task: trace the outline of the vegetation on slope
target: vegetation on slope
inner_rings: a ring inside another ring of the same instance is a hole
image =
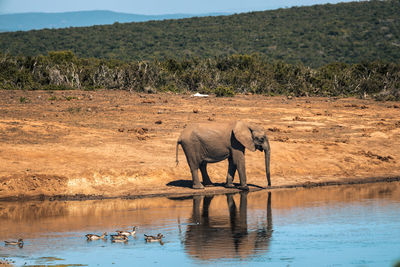
[[[238,14],[229,16],[209,17],[121,24],[117,23],[112,25],[23,32],[0,33],[0,51],[14,55],[33,56],[59,50],[70,50],[79,57],[117,59],[128,62],[134,60],[197,58],[209,58],[237,54],[249,54],[256,53],[269,60],[280,60],[293,64],[301,63],[307,66],[317,67],[334,62],[357,63],[364,61],[384,60],[390,62],[397,62],[400,58],[400,0],[387,0],[320,5]]]
[[[318,96],[355,96],[364,97],[369,96],[384,100],[400,100],[400,63],[367,62],[351,64],[341,63],[331,63],[314,69],[300,64],[290,64],[279,61],[272,62],[256,55],[239,55],[223,56],[210,59],[185,59],[181,60],[169,59],[161,61],[155,61],[126,62],[115,60],[90,59],[78,58],[70,51],[50,52],[47,56],[22,57],[15,57],[8,55],[0,54],[0,89],[27,89],[31,90],[40,89],[93,89],[97,88],[122,89],[134,91],[149,92],[161,91],[214,93],[218,96],[227,96],[237,93],[253,93],[269,95]]]

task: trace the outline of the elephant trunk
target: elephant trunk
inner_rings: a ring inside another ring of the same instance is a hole
[[[263,149],[265,153],[265,161],[266,175],[268,183],[268,186],[271,186],[270,173],[270,146],[268,140],[266,140],[263,145]]]

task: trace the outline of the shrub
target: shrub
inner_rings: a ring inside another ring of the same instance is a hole
[[[71,51],[50,52],[47,56],[26,57],[22,56],[16,57],[0,54],[0,89],[49,90],[69,90],[74,89],[93,90],[101,88],[108,89],[117,89],[153,93],[158,91],[183,92],[199,92],[205,94],[211,94],[215,93],[217,97],[226,97],[233,96],[237,93],[249,93],[271,95],[314,96],[349,96],[372,97],[378,100],[400,100],[400,63],[370,62],[355,64],[333,63],[315,69],[299,64],[293,65],[283,61],[271,62],[255,55],[242,55],[222,56],[217,58],[199,59],[167,60],[163,61],[145,61],[126,63],[117,60],[77,59]],[[73,100],[75,97],[67,96],[65,100]],[[25,103],[28,99],[20,99],[21,103]]]
[[[28,98],[24,97],[21,96],[19,100],[21,104],[22,103],[28,103]]]
[[[48,54],[49,57],[53,63],[60,64],[67,62],[72,62],[76,61],[76,58],[72,51],[50,51]]]
[[[235,92],[232,86],[218,86],[214,91],[217,97],[231,97],[235,95]]]

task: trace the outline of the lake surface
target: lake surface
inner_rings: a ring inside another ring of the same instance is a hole
[[[0,202],[0,241],[24,238],[24,248],[0,244],[0,259],[12,260],[16,266],[28,265],[101,266],[137,266],[156,265],[164,266],[211,265],[220,265],[291,266],[394,266],[400,259],[400,182],[345,186],[334,186],[319,188],[282,190],[270,192],[264,191],[212,196],[180,198],[156,198],[129,200],[115,199],[111,200],[22,202]],[[114,234],[117,229],[130,230],[133,225],[138,226],[136,238],[130,237],[128,243],[113,243],[109,240],[86,241],[85,234],[106,232]],[[163,242],[146,243],[142,236],[146,234],[162,233],[165,237]]]

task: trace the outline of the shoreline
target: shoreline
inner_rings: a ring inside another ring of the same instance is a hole
[[[212,187],[208,187],[204,189],[199,190],[187,188],[181,192],[168,193],[164,192],[157,193],[141,194],[118,195],[114,196],[94,195],[77,194],[73,195],[44,195],[20,196],[4,197],[0,198],[0,202],[14,202],[37,201],[75,201],[96,200],[119,199],[137,199],[161,197],[174,198],[189,198],[194,196],[217,195],[242,192],[242,190],[234,188],[226,188],[221,185],[217,185]],[[340,186],[360,184],[400,182],[400,176],[388,176],[386,177],[374,177],[358,178],[342,180],[330,180],[323,182],[307,182],[300,184],[291,184],[278,186],[264,187],[253,185],[249,185],[249,192],[254,192],[263,190],[270,191],[301,188],[328,187],[326,186]]]

